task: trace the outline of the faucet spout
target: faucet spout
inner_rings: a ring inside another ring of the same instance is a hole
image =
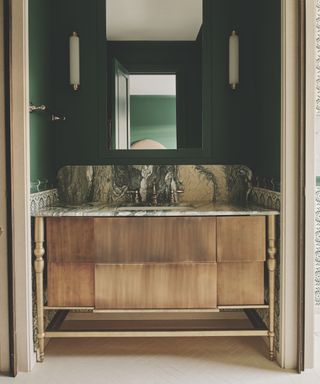
[[[158,204],[158,197],[156,189],[156,185],[157,184],[153,183],[153,187],[152,200],[152,204],[153,206],[157,206]]]

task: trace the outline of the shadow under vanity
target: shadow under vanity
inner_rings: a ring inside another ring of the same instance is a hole
[[[114,337],[241,336],[269,336],[269,356],[274,357],[274,325],[276,246],[275,224],[278,213],[249,203],[252,174],[245,166],[199,166],[94,166],[64,167],[58,172],[59,195],[60,201],[58,205],[34,211],[35,223],[35,262],[38,318],[39,362],[44,359],[44,339],[58,337]],[[105,321],[99,329],[71,329],[63,327],[63,321],[70,310],[85,311],[105,315],[119,313],[132,314],[145,314],[146,318],[140,321],[127,321],[125,325],[120,321]],[[213,320],[195,323],[185,320],[160,320],[163,313],[179,315],[186,313],[191,316],[201,313],[223,313],[227,310],[244,310],[248,323],[230,327],[227,322]],[[57,310],[56,316],[44,330],[44,311]],[[256,309],[265,309],[269,315],[268,328],[255,313]],[[138,191],[139,201],[132,200],[132,191]],[[44,267],[47,274],[47,287],[43,282]],[[153,314],[153,320],[146,320],[149,313]],[[47,289],[47,301],[42,300]],[[182,192],[172,201],[177,191]],[[158,205],[154,207],[156,194]]]

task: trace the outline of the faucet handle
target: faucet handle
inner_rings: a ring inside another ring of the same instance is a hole
[[[170,203],[173,204],[178,203],[179,201],[178,196],[184,193],[184,190],[182,188],[178,189],[175,190],[171,188],[170,193]]]
[[[139,204],[141,200],[139,190],[137,189],[135,190],[127,190],[126,192],[132,196],[132,201],[133,199],[136,204]]]
[[[176,197],[173,189],[171,189],[170,192],[170,204],[175,204],[176,202]]]
[[[176,192],[176,202],[179,203],[180,198],[180,194],[181,196],[184,192],[184,189],[180,188],[181,189],[178,189],[174,192]]]

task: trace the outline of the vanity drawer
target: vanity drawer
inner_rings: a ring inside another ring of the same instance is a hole
[[[94,218],[94,227],[97,263],[122,263],[189,262],[216,262],[216,218],[210,217],[129,217],[118,218],[115,217],[111,218]]]
[[[60,263],[48,262],[48,306],[65,307],[94,307],[94,264],[90,263]]]
[[[265,261],[266,257],[266,220],[264,216],[239,217],[219,217],[217,220],[217,262],[238,262],[261,261]]]
[[[229,263],[218,263],[218,305],[257,305],[264,304],[264,262],[241,262],[233,263],[227,262]]]
[[[185,262],[190,261],[216,262],[216,218],[208,217],[163,217],[83,218],[71,217],[69,218],[46,218],[47,246],[47,252],[48,260],[52,262],[125,263],[166,262]]]
[[[66,217],[60,218],[47,218],[46,221],[47,253],[48,261],[55,262],[95,262],[94,227],[94,219],[82,217],[81,218],[73,217]]]
[[[207,263],[151,264],[100,264],[96,265],[95,274],[95,309],[180,309],[203,308],[216,308],[217,302],[217,267],[216,263]]]

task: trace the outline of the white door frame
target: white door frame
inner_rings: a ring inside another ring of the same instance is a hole
[[[306,256],[305,265],[305,369],[313,368],[315,364],[314,341],[314,334],[315,326],[314,322],[315,314],[315,295],[314,291],[315,279],[315,193],[316,180],[315,161],[316,155],[315,142],[316,91],[316,0],[307,0],[306,7],[306,83],[306,134],[305,138],[306,148],[306,166],[305,170],[306,176],[305,196],[306,200],[305,213],[305,252]]]
[[[13,261],[14,267],[16,335],[17,361],[17,371],[30,371],[33,367],[36,360],[33,346],[32,317],[32,269],[30,217],[29,199],[30,191],[29,129],[29,113],[28,109],[29,101],[28,22],[28,0],[11,0],[11,22],[10,67],[11,117],[10,115],[11,153],[12,205],[13,247]]]
[[[6,207],[7,194],[6,193],[6,166],[5,133],[5,100],[4,77],[5,73],[4,66],[4,33],[3,28],[0,32],[0,106],[0,208],[1,206],[0,213],[0,372],[8,373],[10,368],[9,355],[9,330],[8,295],[8,279],[7,272],[8,268],[7,259],[7,224],[6,209],[1,207]],[[0,0],[0,25],[4,26],[3,4],[3,0]]]
[[[31,259],[29,195],[29,125],[28,106],[29,102],[28,77],[28,0],[11,0],[12,8],[11,80],[12,104],[11,128],[12,142],[12,157],[13,221],[14,267],[16,286],[16,315],[18,371],[30,371],[35,363],[35,356],[32,343],[32,318]],[[283,194],[281,213],[282,218],[281,269],[282,276],[281,289],[281,320],[280,329],[281,333],[279,362],[282,367],[295,368],[297,364],[296,348],[297,344],[297,327],[298,241],[298,188],[297,183],[298,177],[298,142],[299,132],[298,109],[298,62],[297,58],[298,4],[299,0],[281,0],[282,4],[282,134],[281,157],[282,189]],[[308,123],[307,150],[312,150],[310,146],[312,133],[309,117]],[[311,268],[312,246],[308,246],[307,269]],[[310,358],[309,334],[306,334],[307,357]],[[306,291],[307,297],[306,303],[309,309],[311,298],[310,290]],[[312,206],[308,205],[307,209],[308,219],[312,216]],[[307,0],[309,15],[314,0]],[[312,178],[312,171],[308,168],[307,176],[309,183]],[[310,195],[312,191],[305,191]]]
[[[315,21],[315,0],[282,0],[282,107],[281,152],[281,177],[282,193],[281,216],[281,296],[280,353],[277,359],[282,367],[295,370],[298,362],[297,349],[298,317],[298,296],[299,222],[299,171],[299,148],[300,130],[305,122],[299,121],[301,108],[299,104],[301,95],[305,90],[299,88],[299,48],[299,8],[305,4],[306,14],[306,41],[305,52],[306,60],[305,64],[306,70],[305,88],[306,96],[305,112],[306,116],[305,137],[305,210],[304,214],[305,224],[304,234],[305,238],[305,314],[304,318],[305,326],[304,340],[305,346],[304,364],[306,369],[314,367],[314,224],[315,207],[314,202],[315,181],[314,158],[314,148],[315,128],[314,124],[315,112]]]

